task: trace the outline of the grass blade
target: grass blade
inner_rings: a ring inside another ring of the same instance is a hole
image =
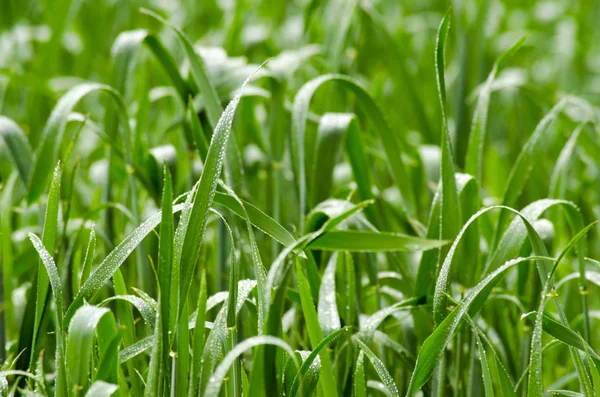
[[[371,363],[372,364],[383,383],[384,384],[387,395],[391,397],[399,396],[399,392],[394,382],[392,377],[389,373],[382,361],[369,349],[368,346],[359,339],[355,337],[354,339],[368,358]]]
[[[170,24],[158,14],[146,9],[142,9],[141,12],[150,16],[169,28],[175,33],[183,46],[187,56],[190,62],[192,75],[202,94],[205,101],[209,121],[213,128],[217,129],[219,121],[223,112],[222,107],[215,89],[209,78],[204,62],[201,57],[197,55],[189,38],[179,29]]]
[[[522,46],[528,35],[525,35],[516,42],[498,57],[494,63],[491,71],[483,85],[480,91],[473,118],[465,162],[465,171],[474,176],[481,186],[482,178],[483,152],[487,128],[487,123],[490,98],[494,81],[501,70],[506,63]]]
[[[297,368],[300,366],[296,361],[294,353],[290,346],[281,339],[271,336],[262,335],[253,337],[241,342],[231,351],[226,356],[213,373],[202,395],[206,397],[217,397],[221,388],[224,379],[234,361],[242,354],[246,351],[260,345],[268,344],[280,347],[292,357]]]
[[[491,273],[478,283],[458,306],[440,323],[432,334],[427,338],[420,351],[412,377],[409,388],[409,395],[414,395],[427,381],[432,375],[439,358],[461,321],[463,316],[468,312],[472,314],[474,310],[471,306],[475,303],[474,308],[480,307],[481,303],[476,301],[489,294],[493,286],[498,282],[498,278],[503,275],[506,271],[520,263],[535,260],[548,260],[551,258],[533,256],[532,257],[520,258],[509,261]]]
[[[308,246],[309,249],[337,251],[342,250],[356,252],[379,252],[402,251],[427,250],[443,246],[448,243],[444,241],[421,239],[421,238],[395,233],[343,230],[335,230],[324,233],[312,241]]]
[[[460,225],[460,208],[458,204],[458,199],[452,155],[452,151],[448,127],[446,112],[445,64],[444,55],[450,20],[450,11],[448,11],[444,17],[439,27],[437,35],[436,44],[435,59],[437,83],[442,116],[442,131],[441,150],[442,154],[440,166],[440,173],[441,177],[440,182],[440,230],[439,235],[440,239],[453,239],[458,233]],[[443,319],[443,311],[439,310],[434,310],[434,323],[437,324]],[[445,257],[448,249],[443,249],[439,251],[438,264],[441,263],[441,258]]]
[[[69,307],[65,316],[65,322],[68,323],[77,309],[82,306],[84,299],[90,301],[96,294],[113,275],[147,235],[161,222],[161,213],[157,213],[144,222],[118,245],[102,262],[94,271],[78,292],[72,303]],[[182,203],[173,207],[173,213],[180,211],[185,207]]]
[[[298,283],[302,305],[302,308],[305,318],[311,343],[316,348],[320,342],[324,339],[322,330],[319,324],[317,313],[315,309],[309,285],[299,259],[296,259],[296,275],[298,279]],[[337,396],[337,392],[335,380],[328,352],[323,350],[319,353],[321,361],[321,375],[319,382],[324,395],[333,396]]]
[[[71,386],[71,390],[75,391],[82,390],[87,390],[90,377],[90,363],[92,352],[93,342],[97,327],[101,327],[100,323],[105,322],[114,333],[115,327],[115,322],[114,317],[108,309],[91,306],[83,306],[77,310],[70,323],[67,334],[66,357],[66,366]]]
[[[14,164],[20,178],[25,185],[29,180],[29,176],[33,161],[32,151],[28,141],[22,129],[12,120],[4,116],[0,116],[0,137],[8,148],[9,157]]]
[[[243,89],[252,76],[250,76],[244,83],[232,101],[228,105],[215,129],[208,152],[203,172],[200,178],[191,210],[189,224],[193,226],[186,231],[182,249],[180,272],[180,293],[179,304],[181,309],[187,297],[203,237],[205,231],[209,208],[213,201],[219,176],[223,165],[223,160],[236,108],[240,100]]]
[[[309,112],[309,106],[312,98],[318,89],[328,82],[336,82],[356,96],[359,106],[372,122],[383,144],[386,156],[403,199],[404,207],[409,215],[414,213],[417,209],[414,187],[410,185],[407,170],[401,158],[397,153],[409,152],[407,147],[400,147],[398,142],[377,106],[364,88],[352,78],[341,75],[332,74],[318,77],[305,84],[298,92],[294,100],[292,115],[292,149],[293,163],[299,191],[300,216],[299,225],[302,231],[304,223],[303,219],[306,212],[307,198],[307,174],[306,170],[312,162],[308,154],[313,152],[314,142],[306,142],[306,123]]]
[[[22,343],[31,343],[31,347],[28,367],[33,371],[37,360],[37,346],[42,324],[42,318],[45,312],[47,295],[49,286],[49,274],[43,269],[44,263],[40,261],[37,271],[37,278],[35,286],[32,290],[29,298],[35,305],[35,313],[29,312],[30,305],[26,308],[27,313],[23,324],[22,325],[20,339],[31,337],[30,341],[26,341],[20,340],[19,345],[21,350],[28,347]],[[42,239],[43,244],[50,252],[54,253],[56,245],[58,230],[60,195],[61,167],[59,163],[55,168],[49,192],[45,215]],[[26,359],[24,354],[19,360],[22,365],[26,365]],[[29,330],[26,329],[31,321],[34,321]],[[17,363],[18,368],[24,368]]]
[[[303,379],[309,371],[313,363],[321,351],[338,338],[343,334],[350,331],[348,327],[344,327],[336,330],[323,339],[304,360],[292,384],[290,394],[291,397],[295,397],[303,381]]]

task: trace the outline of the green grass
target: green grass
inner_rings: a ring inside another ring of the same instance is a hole
[[[311,0],[301,1],[99,1],[58,0],[49,2],[5,0],[0,15],[0,391],[1,395],[120,396],[480,396],[600,395],[600,261],[600,192],[600,81],[599,8],[595,1],[489,2]]]

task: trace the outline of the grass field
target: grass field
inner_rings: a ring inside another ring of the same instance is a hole
[[[600,236],[600,83],[600,4],[595,0],[520,1],[270,0],[92,0],[2,0],[0,7],[0,395],[5,396],[358,396],[600,396]]]

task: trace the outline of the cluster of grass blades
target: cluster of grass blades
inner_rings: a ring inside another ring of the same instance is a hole
[[[510,2],[459,2],[449,11],[446,4],[399,5],[393,1],[221,1],[127,2],[62,0],[45,4],[7,0],[0,22],[0,132],[0,394],[11,396],[354,396],[495,396],[600,396],[599,322],[600,252],[599,236],[600,110],[593,102],[598,93],[597,27],[589,20],[600,12],[593,2],[544,2],[526,9]]]

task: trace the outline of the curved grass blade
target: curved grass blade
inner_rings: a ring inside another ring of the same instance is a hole
[[[566,185],[568,174],[572,164],[579,136],[585,127],[585,124],[579,124],[573,132],[564,146],[556,162],[551,178],[549,192],[549,197],[557,199],[565,198]]]
[[[509,259],[518,255],[521,245],[527,235],[527,229],[520,218],[515,218],[511,223],[502,237],[495,252],[491,255],[485,267],[485,271],[492,270]],[[535,221],[545,212],[553,207],[559,206],[563,209],[569,224],[573,230],[580,230],[584,227],[582,215],[576,205],[568,201],[560,200],[543,199],[534,202],[523,208],[520,212],[530,223]],[[545,281],[547,276],[545,273],[541,279]]]
[[[297,361],[293,350],[287,343],[280,339],[272,336],[261,335],[249,338],[241,342],[232,350],[226,356],[212,374],[204,392],[202,395],[206,397],[218,397],[223,382],[231,366],[239,356],[248,350],[258,346],[267,344],[276,346],[281,348],[293,358],[294,363],[298,369],[300,364]]]
[[[573,347],[583,352],[587,349],[592,358],[598,362],[600,362],[600,355],[599,355],[582,341],[578,334],[547,315],[543,313],[542,320],[542,324],[541,326],[544,331],[554,338],[568,346]],[[528,313],[523,314],[520,318],[531,320],[533,323],[537,317],[537,311],[533,311]]]
[[[29,176],[33,161],[32,151],[26,136],[20,127],[12,120],[4,116],[0,116],[0,137],[3,141],[8,149],[8,154],[16,169],[20,178],[26,186],[29,180]]]
[[[151,231],[161,222],[161,213],[159,212],[148,219],[122,241],[102,262],[94,271],[78,292],[68,309],[64,321],[68,324],[76,310],[83,305],[84,299],[88,301],[92,299],[96,294],[113,275],[128,257]],[[183,204],[173,206],[173,214],[180,211],[186,206]]]
[[[100,327],[104,331],[112,331],[112,338],[115,333],[115,319],[109,309],[92,306],[83,306],[77,310],[70,323],[67,334],[66,361],[67,372],[69,376],[73,390],[86,390],[89,382],[90,372],[90,361],[92,353],[94,336],[98,327],[98,338],[109,336],[104,332],[100,332]],[[102,322],[106,323],[101,325]]]
[[[544,244],[530,222],[538,217],[546,210],[555,205],[561,205],[569,211],[577,211],[570,202],[558,200],[540,200],[527,207],[521,212],[505,206],[494,206],[485,208],[477,212],[465,224],[451,246],[440,270],[436,285],[434,297],[434,312],[442,319],[445,310],[447,299],[446,293],[449,283],[449,275],[457,247],[469,226],[485,213],[492,209],[498,208],[505,212],[511,212],[517,215],[501,242],[497,251],[488,264],[494,264],[486,268],[494,270],[498,263],[505,263],[509,258],[517,256],[524,240],[528,235],[533,246],[542,252],[546,251]],[[541,280],[546,281],[551,270],[549,262],[544,262],[537,265]],[[571,214],[572,219],[578,217]]]
[[[29,367],[31,371],[35,370],[37,350],[38,338],[41,331],[42,319],[46,308],[46,304],[49,287],[49,274],[43,268],[44,264],[41,260],[37,269],[37,277],[34,288],[32,288],[29,299],[35,304],[35,313],[29,312],[30,305],[26,309],[26,319],[23,321],[20,338],[27,337],[27,334],[32,332],[30,341],[20,341],[20,349],[28,347],[21,342],[31,343]],[[59,163],[54,170],[53,178],[50,187],[46,208],[42,238],[43,244],[50,252],[54,253],[57,239],[58,229],[60,198],[60,184],[62,172]],[[30,321],[33,321],[32,329],[27,330]],[[21,356],[20,361],[24,364],[25,357]]]
[[[219,206],[225,207],[243,219],[247,219],[257,228],[270,236],[285,246],[293,245],[296,241],[292,234],[288,232],[285,228],[258,208],[245,200],[240,199],[242,204],[232,195],[216,192],[213,202]]]
[[[343,75],[331,74],[318,77],[308,82],[299,90],[294,99],[292,114],[292,148],[293,166],[299,190],[299,197],[300,213],[299,226],[300,230],[304,230],[304,216],[306,212],[307,198],[307,168],[313,163],[311,157],[314,150],[314,137],[307,139],[306,126],[309,113],[309,105],[316,91],[326,83],[334,81],[342,85],[345,89],[349,90],[356,96],[359,106],[373,123],[376,131],[381,139],[392,174],[400,190],[406,212],[410,215],[414,214],[418,208],[416,201],[414,187],[410,184],[405,164],[398,153],[406,153],[415,156],[414,150],[407,145],[400,146],[399,141],[391,130],[377,106],[364,88],[352,78]]]
[[[41,240],[34,233],[29,233],[29,237],[39,255],[47,273],[48,278],[52,288],[56,308],[55,323],[57,328],[56,335],[56,343],[57,349],[56,354],[56,366],[57,370],[56,383],[56,392],[57,396],[67,396],[65,363],[64,362],[65,355],[64,340],[64,334],[62,324],[62,320],[64,311],[63,300],[63,290],[60,276],[55,263],[51,255],[47,250]]]
[[[415,292],[416,296],[422,296],[426,295],[432,291],[434,286],[434,281],[437,277],[436,272],[439,268],[438,262],[440,253],[436,250],[430,250],[422,253],[417,275]],[[480,200],[477,194],[473,194],[473,190],[477,189],[476,182],[472,176],[465,174],[455,174],[457,188],[462,207],[466,210],[462,215],[465,222],[469,219],[465,217],[473,214],[469,212],[474,208],[480,208]],[[432,202],[427,227],[426,238],[432,240],[440,238],[440,188],[439,185]],[[478,244],[480,238],[478,225],[475,222],[470,228],[465,237],[469,244],[475,246],[471,248],[472,257],[476,255],[476,244]]]
[[[528,391],[528,395],[539,396],[543,396],[542,363],[542,333],[543,315],[545,307],[548,301],[548,297],[553,296],[552,292],[553,286],[552,277],[561,260],[572,248],[596,223],[596,221],[583,229],[575,235],[562,251],[555,261],[552,268],[547,275],[547,279],[542,278],[544,285],[542,294],[542,298],[539,305],[534,327],[532,334]],[[571,355],[574,361],[582,388],[586,391],[586,395],[592,395],[592,387],[580,357],[578,353],[570,348]],[[560,303],[556,303],[562,323],[568,324],[567,320]]]
[[[457,236],[461,223],[460,210],[454,170],[454,164],[446,114],[445,62],[444,55],[450,20],[450,9],[444,17],[439,27],[436,40],[435,60],[438,91],[442,117],[441,161],[440,166],[440,196],[439,200],[440,204],[440,230],[439,235],[440,239],[452,239]],[[434,324],[438,324],[442,319],[439,311],[434,310]],[[438,267],[442,259],[448,251],[447,249],[440,249],[438,259]]]
[[[192,205],[189,221],[182,247],[180,270],[180,281],[179,310],[181,310],[186,299],[192,280],[200,248],[205,231],[208,217],[208,210],[212,203],[223,164],[225,153],[236,109],[241,97],[244,88],[253,76],[249,76],[245,81],[234,98],[226,108],[215,129],[208,152],[203,170]]]
[[[523,36],[508,49],[499,56],[494,63],[491,71],[483,85],[480,91],[472,121],[465,163],[465,171],[474,176],[480,185],[482,180],[483,153],[487,128],[487,123],[490,98],[494,81],[498,74],[509,59],[513,55],[520,49],[528,35]]]
[[[358,337],[354,337],[354,339],[368,358],[375,370],[379,376],[385,387],[386,394],[390,397],[399,396],[399,392],[395,383],[394,382],[392,377],[389,373],[382,361],[370,350],[366,344],[362,342]]]
[[[585,396],[585,394],[571,391],[567,390],[548,390],[548,392],[553,394],[553,395],[569,397],[581,397]]]
[[[109,86],[96,83],[83,83],[69,90],[59,101],[53,110],[43,131],[39,148],[36,152],[33,167],[30,173],[28,196],[28,202],[31,203],[38,199],[42,193],[50,177],[50,171],[58,159],[59,150],[63,137],[68,118],[74,108],[83,98],[91,93],[98,91],[105,92],[114,99],[118,110],[123,120],[128,120],[126,107],[121,96],[116,90]],[[128,124],[124,123],[127,130],[125,141],[125,149],[126,153],[130,153],[129,147],[126,142],[131,138]],[[130,160],[129,165],[133,164]]]
[[[153,335],[150,335],[128,346],[120,351],[119,356],[119,364],[125,364],[130,360],[148,350],[153,346],[154,340]]]
[[[312,165],[312,170],[309,182],[309,191],[313,192],[310,202],[312,207],[330,197],[331,193],[334,167],[336,162],[343,138],[354,116],[348,114],[326,113],[320,119],[317,133],[316,152],[315,161]]]
[[[416,364],[409,387],[408,395],[412,396],[423,386],[432,375],[439,358],[446,346],[453,336],[464,315],[468,312],[472,315],[475,310],[482,306],[481,300],[488,296],[492,288],[506,271],[520,263],[531,261],[544,261],[551,260],[552,258],[536,256],[530,256],[530,257],[514,259],[507,262],[491,273],[478,283],[450,314],[441,322],[430,336],[426,340],[419,353]]]
[[[173,31],[179,39],[185,51],[190,63],[192,75],[202,94],[205,102],[208,118],[211,126],[217,129],[223,110],[219,99],[216,90],[210,80],[203,60],[195,51],[192,43],[188,37],[179,29],[170,24],[163,18],[157,14],[147,9],[142,9],[141,12],[155,19]]]
[[[303,378],[306,376],[312,365],[321,351],[343,334],[350,331],[349,327],[345,327],[336,330],[323,339],[310,353],[304,360],[296,376],[293,381],[291,388],[290,395],[291,397],[295,397],[303,381]]]
[[[120,92],[124,92],[125,84],[127,77],[131,71],[135,53],[141,44],[146,45],[161,65],[171,81],[182,101],[186,101],[189,96],[194,94],[181,75],[173,57],[158,37],[144,30],[140,30],[126,31],[119,34],[115,40],[111,49],[111,54],[116,65],[117,75],[116,79],[117,83],[115,86]]]
[[[416,305],[423,304],[425,300],[421,298],[411,298],[390,306],[385,307],[379,310],[366,319],[361,325],[360,336],[364,342],[373,340],[374,336],[376,330],[387,317],[400,310],[408,310],[413,309]]]
[[[568,105],[583,108],[584,106],[577,98],[569,97],[565,97],[558,102],[543,118],[537,125],[530,138],[528,139],[511,170],[508,180],[506,184],[502,200],[502,204],[508,206],[514,205],[517,199],[521,194],[535,163],[539,156],[547,147],[550,141],[546,134],[550,126],[558,116]],[[500,214],[496,226],[493,245],[495,248],[500,236],[504,231],[507,221],[506,214]]]
[[[124,301],[129,303],[137,309],[140,313],[145,323],[152,327],[154,327],[156,320],[157,315],[156,308],[151,306],[143,299],[139,297],[132,295],[115,295],[107,298],[98,304],[99,308],[100,307],[104,306],[113,301],[117,300]]]

